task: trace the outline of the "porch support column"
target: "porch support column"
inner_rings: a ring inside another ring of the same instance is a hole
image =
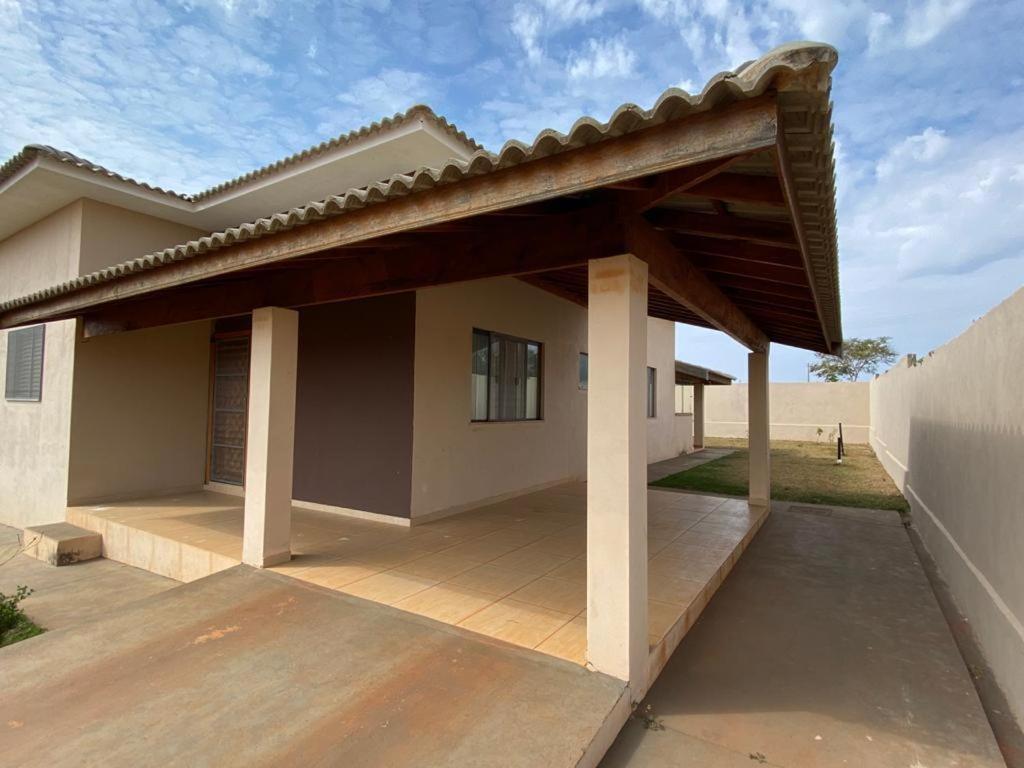
[[[266,567],[288,561],[290,557],[290,529],[293,465],[298,331],[298,315],[297,311],[273,307],[253,310],[246,452],[243,551],[243,562],[256,567]]]
[[[647,596],[647,504],[646,383],[648,264],[629,254],[589,261],[588,349],[590,362],[587,445],[587,657],[590,667],[630,683],[632,699],[639,700],[646,690],[648,657]]]
[[[700,383],[695,383],[693,393],[694,397],[693,406],[694,430],[694,449],[700,449],[704,447],[705,425],[704,384]]]
[[[748,423],[749,473],[749,500],[751,504],[768,505],[770,498],[769,397],[769,353],[767,348],[762,352],[753,352],[748,355]]]

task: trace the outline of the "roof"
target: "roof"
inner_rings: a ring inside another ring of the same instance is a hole
[[[786,231],[785,264],[760,261],[767,283],[759,286],[721,284],[750,299],[746,311],[772,332],[772,339],[829,352],[841,338],[829,90],[830,74],[838,58],[834,48],[813,42],[784,45],[732,72],[719,73],[696,95],[670,88],[647,111],[631,103],[618,107],[606,123],[584,116],[565,135],[552,130],[541,131],[530,144],[508,141],[496,155],[480,149],[468,158],[455,158],[437,167],[422,167],[361,188],[355,188],[118,264],[0,304],[0,313],[46,301],[185,262],[196,265],[225,249],[370,209],[406,198],[424,200],[433,193],[441,194],[446,187],[486,182],[502,172],[545,161],[545,167],[562,156],[609,143],[619,144],[637,134],[653,135],[672,125],[688,126],[704,114],[757,103],[762,96],[778,104],[778,146],[774,126],[770,150],[737,157],[735,182],[754,185],[758,179],[774,184],[778,200],[766,205],[725,196],[711,192],[702,197],[691,191],[668,201],[651,215],[654,225],[675,235],[687,230],[676,225],[680,218],[711,219],[723,213],[722,222],[772,233]],[[786,307],[772,304],[773,288],[765,295],[765,285],[777,287],[802,305],[800,323],[820,322],[821,340],[792,333]],[[749,246],[765,249],[763,235],[727,232],[728,259],[752,265]],[[585,186],[545,187],[539,200],[578,196]],[[718,254],[710,262],[699,247],[693,260],[701,267],[729,275]],[[475,203],[460,203],[448,219],[477,215],[470,210],[488,212]],[[652,303],[652,314],[700,324],[700,318],[684,311],[676,315],[657,314]],[[334,239],[341,248],[358,237],[342,234]],[[786,281],[797,272],[808,286],[793,286]],[[777,251],[779,243],[768,241],[768,251]],[[200,274],[204,270],[189,268],[188,274]],[[147,286],[168,282],[147,280]],[[655,301],[669,298],[655,293]]]
[[[473,152],[483,151],[483,147],[464,132],[425,105],[415,105],[407,110],[317,144],[280,160],[194,194],[178,193],[125,176],[72,153],[45,145],[30,143],[0,166],[0,186],[37,158],[46,158],[82,169],[95,175],[187,202],[203,201],[229,190],[237,189],[258,179],[263,179],[340,147],[346,146],[419,119],[427,120]]]
[[[676,384],[730,385],[737,378],[732,375],[679,360],[675,360]]]

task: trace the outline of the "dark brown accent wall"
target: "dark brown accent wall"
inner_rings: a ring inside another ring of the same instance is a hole
[[[412,460],[415,293],[407,293],[300,309],[293,495],[295,499],[402,517],[410,517]]]

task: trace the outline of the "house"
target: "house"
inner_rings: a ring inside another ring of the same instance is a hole
[[[6,396],[0,408],[0,521],[22,527],[76,516],[77,523],[119,502],[203,491],[235,495],[243,561],[255,567],[279,567],[292,557],[292,519],[301,509],[408,530],[575,481],[585,543],[587,664],[628,684],[637,701],[681,635],[656,648],[648,634],[648,524],[669,519],[671,501],[648,502],[646,463],[678,454],[688,438],[675,416],[674,322],[717,328],[749,347],[750,500],[734,510],[744,543],[756,530],[768,504],[768,355],[771,341],[829,353],[841,342],[829,93],[836,52],[826,45],[794,43],[713,80],[695,97],[670,89],[649,112],[626,104],[605,124],[584,117],[565,135],[544,131],[530,146],[511,141],[493,155],[422,106],[196,195],[177,194],[126,178],[59,150],[31,146],[0,168],[0,355],[6,370]],[[526,509],[523,518],[542,526],[545,509]],[[118,551],[112,527],[104,535],[107,554]]]

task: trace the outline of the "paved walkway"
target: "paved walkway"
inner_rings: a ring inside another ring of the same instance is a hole
[[[4,765],[52,767],[88,765],[123,766],[361,766],[574,766],[624,691],[620,682],[565,661],[476,636],[463,630],[264,571],[240,566],[168,591],[108,619],[48,633],[1,650],[0,729]]]
[[[925,575],[896,513],[833,509],[777,502],[769,519],[703,615],[683,641],[645,700],[665,730],[646,730],[637,719],[629,722],[605,759],[603,768],[687,766],[743,768],[761,764],[788,768],[856,766],[879,768],[996,768],[1004,765],[974,688]]]
[[[140,600],[179,585],[175,581],[107,559],[97,559],[68,566],[55,567],[21,554],[17,529],[0,525],[0,592],[11,595],[19,584],[36,590],[22,605],[29,617],[37,624],[49,630],[62,628],[110,615]]]
[[[731,454],[735,450],[730,448],[705,448],[693,453],[685,454],[648,465],[648,483],[652,483],[670,475],[690,469]]]

